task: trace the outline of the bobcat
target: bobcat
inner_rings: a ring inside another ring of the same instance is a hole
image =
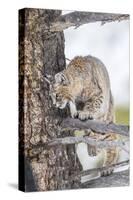
[[[90,119],[95,120],[106,121],[107,123],[114,122],[114,109],[113,100],[111,92],[110,82],[108,73],[103,63],[97,58],[90,56],[81,57],[83,56],[77,56],[68,64],[67,68],[60,72],[56,74],[54,78],[54,82],[50,86],[50,95],[52,99],[54,105],[58,108],[63,109],[68,105],[70,109],[71,117],[74,118],[78,118],[81,120],[85,120]],[[80,143],[76,145],[76,152],[83,169],[84,170],[105,166],[127,159],[127,155],[124,151],[117,147],[110,148],[106,149],[95,149],[95,154],[93,155],[89,154],[88,149],[88,145],[84,143]],[[98,172],[81,178],[81,182],[85,182],[98,177],[102,175]],[[113,134],[109,134],[107,138],[110,140],[121,140],[121,137]],[[96,133],[92,133],[88,136],[99,140],[104,137]],[[103,171],[103,175],[110,174],[113,170],[108,170],[104,172]],[[86,133],[83,131],[78,131],[78,134],[84,135]],[[77,133],[75,130],[75,136]]]

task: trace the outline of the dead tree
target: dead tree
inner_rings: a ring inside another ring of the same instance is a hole
[[[70,176],[74,176],[75,172],[80,173],[81,169],[77,157],[75,163],[75,151],[74,144],[64,145],[57,145],[51,148],[41,148],[46,144],[55,139],[62,136],[70,136],[70,132],[68,129],[62,133],[60,130],[60,125],[64,123],[69,114],[67,108],[64,110],[59,110],[53,107],[49,94],[49,86],[44,79],[44,75],[46,74],[54,76],[58,72],[64,69],[66,64],[65,62],[64,47],[64,37],[63,30],[71,26],[77,27],[83,24],[98,21],[104,23],[117,20],[118,21],[123,20],[128,18],[128,15],[122,15],[94,13],[75,12],[62,16],[61,11],[56,10],[30,9],[26,8],[19,11],[19,169],[20,173],[19,182],[19,189],[25,191],[40,191],[64,189],[79,188],[80,184],[80,179],[76,180],[64,182],[61,180],[68,180]]]

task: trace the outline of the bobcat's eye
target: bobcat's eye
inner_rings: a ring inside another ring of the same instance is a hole
[[[57,101],[61,101],[62,99],[63,98],[59,95],[56,95],[56,99]]]
[[[56,95],[56,99],[59,99],[60,97],[57,93]]]

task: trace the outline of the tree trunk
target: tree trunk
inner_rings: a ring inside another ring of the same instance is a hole
[[[127,15],[122,15],[95,13],[76,12],[61,16],[61,11],[57,10],[29,9],[23,9],[19,11],[19,189],[23,191],[37,191],[56,190],[89,187],[107,186],[111,186],[128,185],[129,180],[128,171],[121,174],[118,173],[108,177],[101,178],[91,182],[86,185],[82,186],[79,178],[77,178],[77,174],[81,172],[81,167],[79,162],[77,159],[74,144],[70,144],[55,145],[45,147],[46,144],[49,144],[53,141],[60,142],[56,138],[60,137],[61,138],[71,136],[70,128],[89,128],[97,132],[100,129],[99,133],[106,133],[109,131],[115,131],[125,135],[127,135],[129,128],[122,126],[118,126],[114,124],[97,124],[91,121],[82,122],[77,119],[69,119],[70,114],[68,109],[59,110],[53,107],[49,94],[49,86],[43,77],[46,75],[54,75],[66,67],[64,51],[64,35],[62,30],[71,26],[75,26],[77,27],[85,23],[89,23],[97,21],[101,21],[103,23],[118,20],[124,20],[130,17]],[[70,181],[71,176],[75,178]],[[69,138],[66,138],[61,141],[65,141]],[[61,127],[65,129],[60,131]]]
[[[36,190],[40,191],[75,188],[78,187],[79,182],[64,184],[63,180],[67,179],[69,175],[73,174],[79,170],[79,164],[76,164],[75,159],[75,150],[74,145],[53,147],[42,151],[38,148],[34,150],[33,146],[47,142],[58,137],[60,133],[58,129],[62,119],[68,117],[68,110],[59,110],[52,107],[52,103],[49,94],[49,86],[44,79],[44,75],[53,75],[65,68],[64,41],[64,36],[63,32],[50,32],[46,30],[54,20],[61,15],[61,11],[34,9],[23,9],[19,11],[19,59],[19,108],[19,148],[20,164],[19,169],[21,174],[19,178],[20,189],[26,191]],[[21,175],[25,177],[23,181]]]

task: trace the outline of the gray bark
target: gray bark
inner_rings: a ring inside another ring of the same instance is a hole
[[[79,169],[78,165],[74,165],[75,157],[74,147],[72,144],[69,148],[61,146],[54,149],[45,150],[41,151],[37,150],[35,156],[30,153],[33,146],[38,144],[43,143],[55,138],[60,135],[57,124],[62,121],[63,118],[67,116],[67,110],[61,111],[53,108],[49,94],[49,85],[45,82],[44,77],[45,74],[54,75],[65,68],[64,41],[64,36],[63,32],[44,32],[45,28],[55,19],[61,15],[61,11],[34,9],[25,9],[20,11],[20,33],[19,48],[20,52],[19,67],[19,81],[20,85],[19,96],[19,117],[20,115],[19,133],[20,157],[24,156],[26,160],[27,160],[32,171],[33,178],[35,182],[36,188],[39,191],[66,189],[76,187],[73,182],[64,186],[60,182],[70,174]],[[26,182],[25,186],[24,190],[26,190]],[[64,167],[67,166],[67,169]]]

